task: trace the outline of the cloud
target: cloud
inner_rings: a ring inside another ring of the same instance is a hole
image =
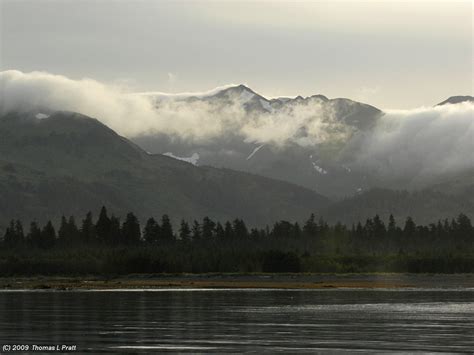
[[[338,120],[332,106],[314,102],[306,102],[284,107],[276,112],[261,113],[246,122],[241,127],[241,131],[247,142],[261,143],[271,143],[277,146],[281,146],[292,143],[302,146],[315,146],[322,143],[330,141],[344,141],[350,136],[352,129]]]
[[[122,134],[137,134],[141,132],[143,127],[151,124],[154,113],[153,108],[145,97],[131,96],[123,92],[122,86],[109,86],[91,79],[73,80],[63,76],[40,72],[23,73],[19,71],[12,70],[0,72],[0,112],[7,112],[13,110],[31,110],[40,107],[46,107],[56,110],[76,111],[99,119]]]
[[[124,85],[107,85],[92,79],[73,80],[64,76],[41,72],[24,73],[19,71],[11,70],[0,73],[0,109],[4,112],[12,110],[30,110],[40,107],[46,107],[56,110],[75,111],[98,119],[122,135],[132,138],[141,135],[164,134],[176,139],[181,139],[191,142],[204,142],[227,135],[239,135],[248,142],[282,145],[293,142],[303,145],[315,144],[342,134],[344,126],[336,123],[329,111],[315,105],[301,105],[282,110],[277,113],[263,112],[250,116],[243,105],[248,96],[235,95],[224,100],[216,102],[205,100],[182,100],[190,97],[205,98],[235,85],[224,86],[206,92],[194,93],[168,94],[154,92],[142,93],[132,93],[127,91]]]
[[[386,114],[381,118],[375,128],[366,135],[360,142],[355,165],[364,166],[379,173],[382,177],[394,179],[411,178],[414,185],[431,177],[474,168],[474,104],[465,102],[461,104],[426,107],[410,110],[386,110]]]

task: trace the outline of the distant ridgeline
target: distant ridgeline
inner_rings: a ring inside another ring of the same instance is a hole
[[[78,227],[73,217],[63,217],[58,232],[50,221],[41,227],[35,222],[31,223],[26,233],[20,220],[11,221],[2,240],[0,251],[0,271],[2,275],[59,274],[93,274],[237,272],[437,272],[441,273],[474,272],[474,229],[469,218],[461,213],[456,219],[440,221],[429,225],[418,225],[408,217],[401,228],[391,215],[386,225],[378,216],[349,227],[341,224],[329,225],[321,219],[317,221],[313,215],[302,225],[285,221],[276,222],[273,226],[262,229],[248,229],[242,218],[220,224],[207,217],[190,225],[183,220],[178,231],[174,231],[169,216],[163,215],[160,222],[150,217],[142,229],[136,216],[129,212],[122,223],[118,217],[108,215],[107,210],[103,207],[95,223],[91,212],[87,214]]]

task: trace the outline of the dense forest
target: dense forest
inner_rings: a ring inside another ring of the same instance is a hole
[[[174,228],[168,215],[163,215],[159,221],[150,217],[142,228],[136,216],[129,212],[122,222],[117,216],[109,216],[104,206],[95,222],[91,211],[78,224],[73,216],[67,218],[63,216],[58,229],[50,221],[41,227],[33,220],[26,229],[20,220],[12,220],[3,237],[0,250],[0,271],[2,275],[56,274],[61,275],[151,273],[262,272],[420,272],[441,273],[474,272],[474,229],[470,220],[466,215],[460,214],[456,219],[440,221],[427,225],[418,225],[409,217],[399,226],[392,216],[385,222],[377,215],[362,223],[346,226],[339,223],[330,225],[312,215],[303,224],[280,221],[263,229],[248,228],[242,218],[222,223],[216,222],[207,217],[200,221],[194,220],[191,224],[183,220],[178,228]]]

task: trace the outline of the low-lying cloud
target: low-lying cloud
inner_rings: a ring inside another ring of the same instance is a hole
[[[431,176],[474,168],[474,107],[472,103],[465,102],[460,104],[421,108],[410,110],[388,110],[375,127],[360,143],[356,164],[368,167],[377,171],[383,176],[389,176],[396,179],[410,176],[415,183]]]
[[[225,103],[216,104],[205,100],[184,101],[183,99],[190,96],[202,98],[212,95],[230,86],[222,87],[202,93],[168,94],[160,93],[131,93],[118,86],[106,85],[92,79],[73,80],[63,76],[42,72],[25,73],[11,70],[0,73],[0,111],[5,112],[13,110],[23,110],[27,111],[40,107],[46,107],[56,110],[75,111],[98,119],[122,135],[131,138],[141,135],[165,134],[173,138],[202,143],[228,134],[241,136],[245,141],[259,143],[272,143],[276,145],[283,145],[290,142],[306,145],[319,143],[346,135],[345,127],[337,122],[327,109],[324,111],[316,106],[299,106],[273,113],[262,113],[251,115],[244,109],[241,98],[237,97]]]

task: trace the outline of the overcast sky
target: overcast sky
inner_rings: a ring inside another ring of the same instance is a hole
[[[128,85],[133,91],[189,92],[206,90],[232,83],[244,83],[266,97],[322,94],[331,97],[348,97],[370,103],[382,108],[408,108],[437,103],[452,95],[473,95],[473,3],[469,1],[317,1],[187,1],[29,0],[0,0],[0,70],[16,69],[26,72],[40,70],[77,79],[88,77],[107,83]]]

